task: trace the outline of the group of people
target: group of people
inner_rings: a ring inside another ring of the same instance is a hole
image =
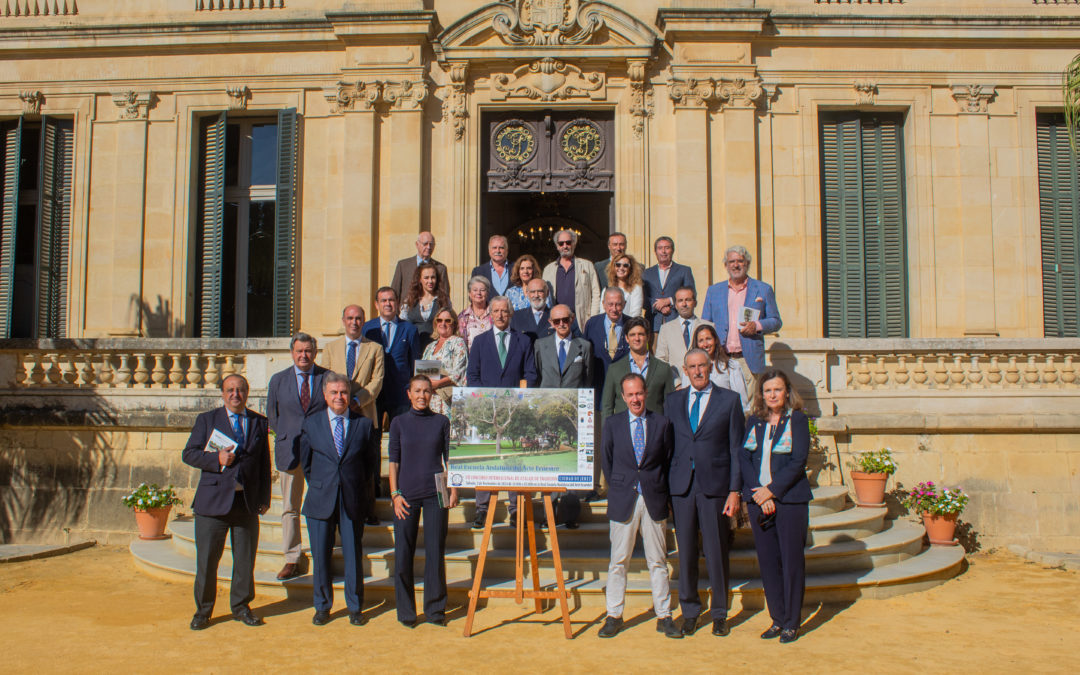
[[[773,626],[762,636],[796,639],[802,598],[803,560],[810,492],[804,473],[810,435],[798,398],[782,370],[766,369],[763,335],[782,326],[771,286],[747,276],[751,254],[737,245],[724,253],[728,279],[708,287],[700,318],[692,270],[673,261],[674,240],[660,236],[653,245],[657,263],[645,270],[626,250],[626,236],[616,232],[608,238],[609,259],[595,263],[575,256],[577,234],[565,229],[554,236],[558,258],[544,268],[529,254],[510,264],[506,237],[494,236],[488,242],[489,260],[474,269],[467,286],[467,306],[457,314],[449,297],[447,267],[433,258],[435,238],[425,231],[416,239],[416,254],[398,262],[392,283],[375,291],[376,317],[366,321],[364,307],[349,304],[342,312],[343,335],[320,350],[314,336],[298,332],[290,342],[291,366],[273,375],[267,386],[266,417],[247,408],[248,381],[236,374],[222,381],[223,407],[199,416],[184,452],[184,462],[202,470],[194,503],[197,556],[195,630],[207,627],[213,606],[216,574],[226,535],[231,533],[233,558],[231,601],[234,618],[252,626],[263,623],[251,611],[259,520],[270,504],[270,442],[282,497],[283,581],[304,573],[299,516],[305,516],[310,542],[316,626],[328,623],[333,599],[330,555],[339,532],[345,566],[345,597],[351,623],[363,625],[362,537],[364,526],[379,524],[374,507],[381,485],[379,449],[383,427],[389,430],[389,486],[393,506],[398,620],[416,626],[413,563],[421,517],[425,529],[424,616],[429,622],[445,625],[446,588],[444,559],[448,509],[459,501],[456,489],[441,497],[435,480],[448,464],[450,399],[453,387],[592,388],[601,420],[594,488],[585,498],[597,500],[605,482],[612,552],[607,591],[608,618],[599,635],[611,638],[620,628],[627,564],[640,531],[649,566],[659,631],[676,638],[693,631],[701,608],[697,590],[699,535],[713,588],[713,634],[726,635],[730,522],[743,498],[748,506]],[[669,503],[675,520],[680,559],[681,626],[671,619],[664,538]],[[477,492],[473,528],[484,527],[491,496]],[[419,359],[441,363],[439,376],[413,375]],[[576,508],[568,508],[565,526],[577,528]],[[209,442],[220,435],[233,440],[231,449]]]

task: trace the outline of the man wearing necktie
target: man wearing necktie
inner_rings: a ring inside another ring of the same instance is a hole
[[[469,387],[484,387],[515,388],[536,386],[537,378],[533,345],[528,338],[510,327],[511,307],[509,299],[504,296],[497,296],[490,301],[489,310],[493,324],[492,329],[477,335],[470,348],[466,378]],[[478,529],[483,527],[491,494],[483,491],[476,491],[476,512],[473,527]],[[510,500],[511,520],[516,523],[516,497],[511,493]]]
[[[301,331],[293,337],[290,344],[290,353],[293,364],[272,376],[267,387],[267,416],[270,430],[274,438],[274,461],[278,474],[282,500],[282,542],[285,564],[277,576],[280,581],[298,576],[301,572],[302,545],[299,513],[302,500],[304,483],[295,446],[304,418],[325,409],[325,400],[319,394],[326,369],[313,363],[318,348],[315,338]]]
[[[377,410],[376,427],[381,429],[383,416],[387,417],[387,425],[399,414],[410,408],[406,393],[408,382],[413,375],[414,363],[422,354],[418,332],[412,323],[399,318],[399,299],[392,287],[381,287],[376,294],[376,301],[380,315],[365,323],[363,331],[365,338],[382,346],[384,362],[384,378],[382,390],[377,400]]]
[[[674,300],[677,317],[662,324],[658,332],[655,349],[655,356],[670,365],[676,372],[675,377],[676,381],[680,380],[684,354],[692,347],[691,342],[695,330],[702,322],[712,326],[711,322],[704,321],[694,314],[697,305],[696,292],[692,288],[684,287],[675,291]]]
[[[743,437],[745,423],[740,397],[732,391],[718,387],[709,380],[712,364],[706,351],[694,348],[686,353],[683,365],[691,384],[666,397],[664,412],[674,431],[674,448],[669,477],[669,483],[679,556],[679,592],[682,611],[681,632],[687,635],[694,633],[702,605],[698,592],[699,534],[710,582],[712,634],[725,637],[729,631],[726,624],[730,578],[729,573],[730,519],[736,512],[740,504],[741,475],[737,463]]]
[[[193,631],[207,628],[215,602],[218,569],[227,537],[231,540],[232,570],[230,601],[233,618],[249,626],[258,626],[264,622],[250,611],[250,603],[255,594],[254,568],[259,532],[259,516],[268,510],[271,498],[269,449],[267,443],[267,419],[257,412],[247,409],[248,383],[244,377],[234,374],[222,379],[221,388],[224,406],[201,414],[197,418],[182,454],[184,463],[202,470],[192,506],[195,515],[195,540],[197,565],[194,589],[197,608],[189,626]],[[208,443],[215,431],[232,441],[228,448],[213,449]]]
[[[640,531],[649,572],[654,610],[657,617],[656,630],[672,638],[681,638],[682,634],[672,620],[670,606],[670,581],[666,560],[666,521],[668,510],[668,468],[671,460],[673,437],[670,423],[664,416],[650,411],[645,407],[646,387],[644,378],[634,372],[621,379],[619,388],[628,410],[610,417],[604,424],[600,452],[603,471],[608,483],[608,514],[611,549],[606,590],[607,617],[598,635],[604,638],[614,637],[622,627],[627,570],[637,537]]]
[[[339,373],[329,372],[323,379],[322,395],[325,401],[325,413],[309,415],[304,421],[297,443],[302,470],[309,488],[301,511],[306,519],[311,544],[313,580],[314,624],[322,626],[329,622],[333,599],[332,556],[336,532],[340,531],[342,553],[344,560],[345,598],[352,625],[363,625],[366,621],[362,614],[364,587],[362,538],[365,518],[370,513],[370,467],[380,461],[379,436],[370,420],[349,409],[349,380]]]
[[[363,337],[365,318],[364,310],[358,304],[344,307],[342,318],[344,336],[329,342],[320,354],[320,364],[327,369],[344,374],[351,382],[350,408],[376,422],[376,400],[383,388],[384,376],[384,353],[381,346]]]

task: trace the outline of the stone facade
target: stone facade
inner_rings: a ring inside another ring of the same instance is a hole
[[[73,119],[75,136],[66,315],[67,336],[90,343],[4,343],[0,397],[15,408],[3,420],[6,536],[122,532],[117,495],[147,475],[188,487],[190,479],[177,454],[192,413],[215,404],[213,377],[232,355],[259,389],[284,355],[281,343],[230,341],[208,346],[196,340],[197,118],[222,110],[243,119],[294,107],[302,121],[294,325],[317,336],[337,335],[342,305],[370,302],[420,231],[432,231],[451,274],[454,303],[461,306],[466,275],[481,258],[483,115],[544,109],[613,113],[615,157],[612,227],[628,234],[629,250],[652,265],[651,241],[666,234],[677,242],[676,260],[692,266],[699,285],[724,278],[722,252],[736,242],[754,253],[752,274],[774,285],[785,324],[770,353],[800,374],[822,417],[822,430],[842,454],[887,443],[900,453],[902,483],[931,479],[962,484],[977,494],[970,516],[986,542],[1080,547],[1075,377],[1069,379],[1080,344],[1044,342],[1035,114],[1061,109],[1060,72],[1077,51],[1080,19],[1073,4],[1016,0],[659,0],[478,3],[472,0],[87,0],[81,3],[19,0],[0,17],[0,120],[48,115]],[[824,335],[820,122],[828,111],[903,112],[909,339],[860,344],[819,340]],[[155,411],[149,418],[86,419],[96,400],[108,409]],[[46,485],[86,492],[54,502]],[[57,411],[52,420],[23,415],[42,408]],[[1011,339],[973,346],[965,338]],[[916,388],[918,367],[931,384]]]

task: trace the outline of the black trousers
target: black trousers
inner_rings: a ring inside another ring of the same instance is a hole
[[[751,500],[748,508],[767,605],[773,624],[785,629],[797,629],[801,622],[801,612],[805,590],[805,549],[808,526],[808,504],[783,504],[776,502],[776,516],[773,526],[763,531],[758,523],[763,509]]]
[[[487,514],[491,497],[491,492],[485,491],[477,490],[475,494],[476,509],[477,515]],[[507,496],[507,502],[509,513],[512,515],[517,513],[517,492],[509,492]]]
[[[726,497],[710,497],[701,492],[695,475],[692,479],[689,492],[683,496],[672,496],[673,513],[679,557],[679,600],[684,618],[697,618],[701,611],[701,603],[698,591],[700,552],[704,552],[711,591],[711,605],[710,612],[713,620],[726,619],[730,587],[729,558],[730,527],[729,519],[723,512]]]
[[[395,593],[398,621],[412,622],[417,618],[414,588],[414,562],[420,521],[423,517],[425,562],[424,569],[424,613],[428,621],[444,619],[447,600],[445,556],[448,521],[448,510],[439,506],[437,495],[418,500],[409,500],[409,514],[401,519],[394,517],[395,572]]]
[[[197,567],[194,585],[194,595],[196,603],[196,615],[210,618],[216,600],[217,574],[227,535],[229,536],[233,560],[230,593],[230,606],[234,614],[248,607],[255,595],[254,568],[259,532],[259,518],[248,510],[242,491],[236,491],[230,512],[224,516],[195,515],[195,532]]]

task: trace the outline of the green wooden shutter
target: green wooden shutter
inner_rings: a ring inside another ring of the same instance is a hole
[[[204,160],[202,170],[203,206],[201,216],[201,264],[200,301],[201,337],[221,337],[222,254],[224,221],[224,194],[227,115],[223,112],[204,123],[203,143],[204,147]]]
[[[1044,328],[1045,337],[1080,337],[1080,236],[1080,164],[1076,155],[1071,152],[1063,115],[1057,114],[1038,115],[1037,124],[1037,143],[1040,203]]]
[[[854,113],[823,115],[821,125],[822,169],[822,216],[825,335],[829,337],[907,337],[907,291],[901,119],[896,116],[875,117]]]
[[[45,117],[42,122],[40,159],[37,258],[37,337],[67,337],[67,278],[71,208],[73,151],[73,121]]]
[[[19,192],[19,172],[21,157],[22,120],[20,119],[0,124],[0,187],[0,257],[0,338],[10,338],[13,293],[17,216]]]
[[[822,120],[823,231],[826,337],[845,337],[858,334],[865,324],[864,308],[865,288],[862,260],[862,183],[861,154],[859,150],[859,118],[851,115]]]
[[[277,151],[276,207],[274,287],[274,335],[280,337],[292,335],[295,306],[296,275],[295,271],[297,208],[296,204],[299,133],[296,109],[286,109],[278,112],[277,123],[278,140]]]
[[[900,137],[900,120],[894,117],[867,117],[862,119],[863,191],[863,238],[866,281],[866,337],[907,337],[906,258],[903,187],[903,165]]]

